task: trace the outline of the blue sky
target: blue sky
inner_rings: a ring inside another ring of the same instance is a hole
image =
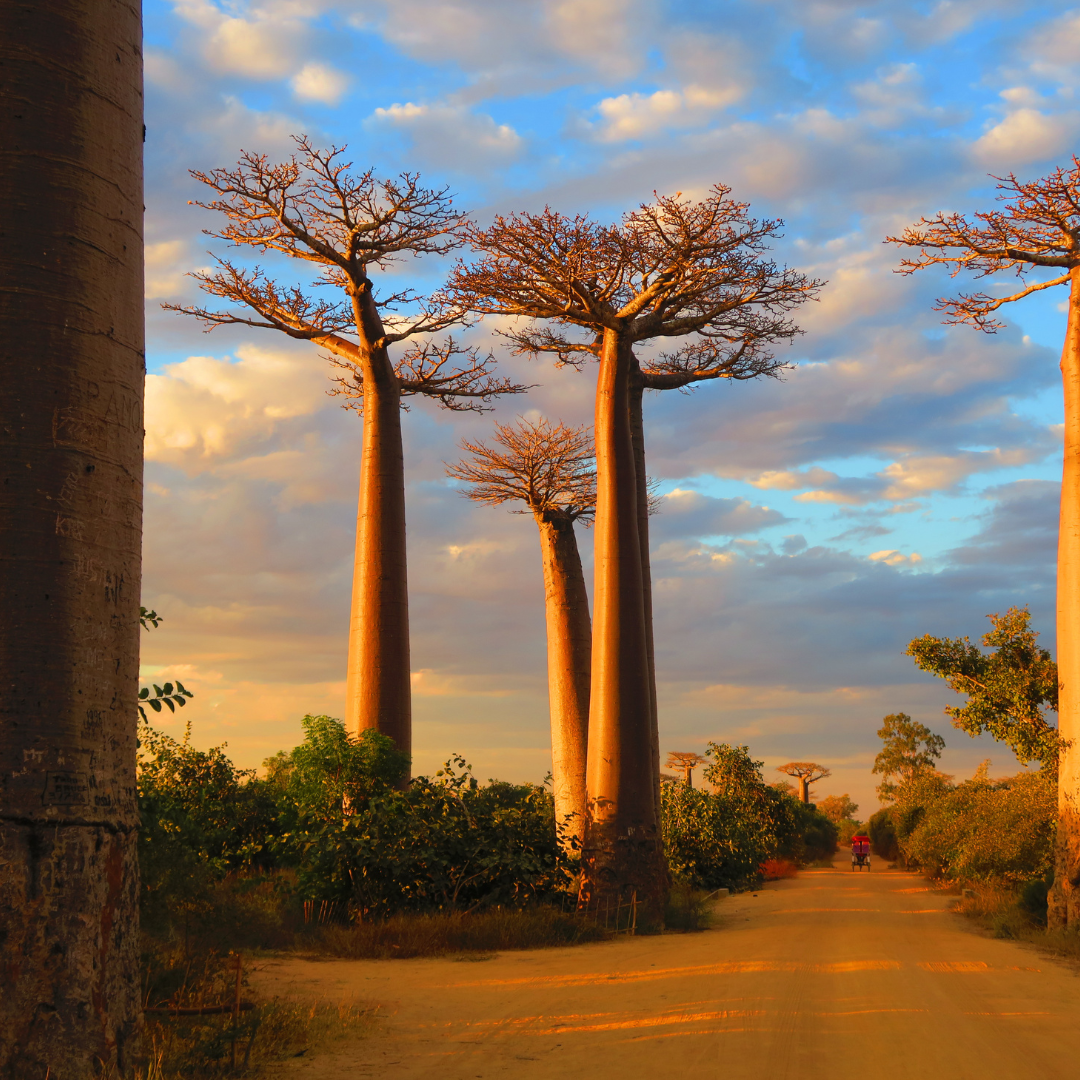
[[[995,336],[941,324],[932,303],[956,285],[940,275],[896,276],[898,252],[881,240],[936,209],[976,210],[994,199],[992,173],[1034,178],[1067,161],[1080,142],[1080,7],[1056,2],[795,0],[677,3],[636,0],[285,0],[263,3],[152,0],[147,4],[148,480],[145,599],[167,617],[145,644],[146,671],[177,674],[198,693],[188,715],[200,744],[225,739],[244,765],[294,743],[305,711],[341,713],[360,421],[326,396],[330,367],[318,352],[258,331],[212,333],[159,307],[196,298],[186,272],[207,264],[213,215],[188,203],[200,194],[188,171],[230,164],[242,149],[286,156],[291,133],[347,145],[356,165],[386,173],[415,169],[477,216],[550,206],[612,219],[656,192],[698,195],[718,181],[785,226],[774,256],[830,283],[798,317],[805,332],[784,355],[794,366],[785,379],[656,395],[646,401],[649,467],[665,494],[653,545],[663,749],[701,750],[709,739],[745,742],[769,765],[811,757],[835,768],[827,787],[873,809],[875,730],[885,712],[908,711],[947,736],[946,768],[964,774],[989,755],[999,773],[1016,767],[1009,753],[951,730],[941,711],[951,695],[903,657],[905,642],[922,633],[980,636],[988,613],[1026,602],[1051,646],[1061,408],[1057,369],[1066,297],[1049,290],[1007,312],[1009,325]],[[456,416],[418,405],[405,419],[418,770],[461,750],[483,775],[540,779],[547,768],[542,586],[535,529],[527,519],[466,503],[442,476],[462,437],[484,437],[493,417]],[[483,323],[469,336],[493,345],[503,367],[537,389],[496,408],[497,420],[523,413],[589,423],[593,377],[506,355]],[[398,268],[417,288],[434,288],[446,268],[436,262]]]

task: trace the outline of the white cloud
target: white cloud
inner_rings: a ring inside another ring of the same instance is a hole
[[[505,164],[518,157],[524,147],[524,141],[511,126],[497,123],[491,116],[470,111],[463,106],[406,102],[376,109],[368,123],[399,129],[411,138],[413,156],[429,165],[467,171],[484,165]]]
[[[313,62],[305,65],[290,81],[295,94],[300,100],[318,102],[332,106],[338,105],[349,85],[349,79],[345,74],[326,64]]]
[[[150,299],[174,297],[183,290],[187,281],[187,273],[191,270],[188,244],[187,240],[171,240],[145,244],[145,298]]]
[[[716,111],[742,97],[741,88],[712,89],[704,86],[691,85],[679,90],[659,90],[650,94],[632,93],[604,99],[595,107],[599,115],[598,136],[601,140],[612,142],[645,137],[664,131],[694,126],[706,122]]]
[[[972,153],[978,162],[991,167],[1011,167],[1052,158],[1064,153],[1068,149],[1080,126],[1080,112],[1049,113],[1032,107],[1020,107],[1010,112],[973,144]]]
[[[904,565],[913,565],[922,561],[922,557],[917,552],[906,556],[896,549],[886,549],[868,555],[869,561],[880,562],[892,567]]]
[[[270,438],[284,421],[314,413],[328,404],[326,364],[313,349],[298,354],[246,345],[236,349],[237,360],[198,355],[166,367],[164,375],[147,375],[146,400],[146,459],[180,467],[190,476],[227,459],[250,453],[253,447]]]
[[[251,19],[229,16],[209,0],[174,0],[174,8],[183,19],[201,31],[199,42],[205,61],[214,71],[268,80],[284,77],[294,70],[307,40],[307,26],[286,7],[255,10]]]

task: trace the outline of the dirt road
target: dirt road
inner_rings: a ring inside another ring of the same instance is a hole
[[[384,1017],[375,1036],[341,1045],[334,1053],[285,1064],[281,1076],[328,1080],[374,1076],[391,1080],[474,1080],[512,1076],[517,1080],[722,1077],[726,1080],[865,1080],[1026,1080],[1075,1075],[1080,1024],[1080,976],[1027,948],[975,935],[947,910],[949,898],[929,889],[919,876],[895,872],[852,873],[839,862],[835,870],[816,870],[719,903],[719,928],[705,933],[629,939],[577,948],[502,954],[488,961],[272,961],[259,976],[264,992],[380,1001]]]

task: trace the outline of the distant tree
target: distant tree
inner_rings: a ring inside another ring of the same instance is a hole
[[[518,501],[534,516],[540,535],[545,583],[549,700],[552,746],[552,771],[556,818],[568,842],[573,837],[579,847],[583,835],[586,809],[586,765],[590,687],[591,627],[587,593],[574,527],[576,521],[590,522],[595,509],[594,447],[587,430],[541,419],[534,423],[520,418],[516,424],[495,425],[494,445],[464,440],[461,446],[472,456],[446,468],[449,475],[470,485],[464,492],[471,500],[494,505]]]
[[[945,679],[952,690],[968,695],[967,705],[944,709],[953,720],[953,725],[974,737],[985,732],[1008,745],[1021,761],[1039,760],[1051,773],[1057,768],[1060,746],[1057,729],[1047,719],[1058,707],[1058,673],[1049,652],[1037,645],[1038,633],[1030,629],[1029,610],[1013,607],[1003,615],[989,615],[993,628],[982,637],[983,646],[996,651],[984,653],[966,637],[956,639],[924,637],[911,641],[906,650],[919,668]]]
[[[811,762],[791,762],[777,767],[777,771],[796,779],[799,785],[799,799],[805,804],[809,804],[809,786],[819,780],[831,776],[831,770],[819,764]]]
[[[1023,184],[1013,174],[997,179],[1002,209],[976,213],[971,220],[953,211],[926,218],[887,241],[919,249],[918,256],[903,260],[900,272],[909,274],[932,265],[948,267],[954,277],[967,270],[982,278],[1006,272],[1019,278],[1022,287],[1008,294],[970,293],[938,301],[948,323],[967,323],[991,334],[1003,325],[993,314],[1003,307],[1042,290],[1069,286],[1068,315],[1061,365],[1064,393],[1064,456],[1057,571],[1057,656],[1060,684],[1059,729],[1061,734],[1058,786],[1059,816],[1054,887],[1050,902],[1050,927],[1080,926],[1080,157],[1072,156],[1072,168],[1058,168],[1045,177]],[[1026,281],[1031,269],[1050,272],[1045,280]]]
[[[0,1077],[18,1079],[87,1080],[101,1075],[130,1076],[140,1058],[141,1004],[138,899],[136,764],[143,483],[143,393],[145,366],[143,263],[143,35],[139,3],[39,1],[0,4],[0,372],[0,801]]]
[[[669,752],[665,767],[682,769],[684,782],[687,787],[692,787],[692,774],[695,767],[702,765],[709,764],[710,759],[692,752]]]
[[[894,799],[899,784],[911,781],[921,773],[934,770],[946,742],[924,725],[915,721],[906,713],[887,715],[877,733],[884,745],[876,757],[872,772],[884,778],[877,790],[882,802]]]
[[[859,808],[850,798],[848,793],[839,796],[833,795],[827,796],[816,803],[818,810],[835,823],[839,824],[846,820],[854,820]]]
[[[346,693],[346,724],[355,729],[373,729],[392,738],[402,752],[411,753],[411,702],[403,459],[400,413],[408,396],[429,397],[448,409],[478,409],[495,396],[525,389],[495,375],[493,358],[460,348],[451,338],[439,344],[429,337],[461,320],[460,312],[445,305],[423,302],[407,288],[378,297],[371,274],[407,257],[445,254],[458,245],[465,222],[445,190],[424,188],[416,174],[378,180],[370,170],[354,175],[341,147],[320,150],[299,136],[296,153],[279,165],[258,154],[244,152],[235,168],[191,173],[217,196],[199,205],[224,215],[227,224],[210,235],[252,252],[278,253],[315,267],[319,275],[311,291],[278,283],[257,266],[247,268],[219,258],[217,270],[192,274],[204,291],[232,305],[224,310],[166,304],[169,309],[196,317],[210,328],[233,325],[270,329],[323,348],[345,373],[337,382],[349,408],[363,409],[364,425]],[[412,337],[421,339],[392,362],[389,348]]]
[[[759,363],[757,354],[730,349],[757,325],[766,326],[803,301],[814,283],[762,256],[779,223],[752,220],[719,184],[699,201],[667,196],[624,216],[620,225],[602,226],[580,215],[572,218],[551,211],[496,218],[488,228],[470,227],[469,240],[480,257],[472,266],[458,265],[448,284],[451,301],[476,313],[531,319],[543,323],[509,335],[524,352],[554,352],[559,358],[590,351],[599,362],[595,422],[598,483],[595,544],[596,569],[589,755],[589,813],[583,857],[582,900],[634,890],[662,908],[668,882],[657,821],[659,770],[642,555],[643,475],[633,437],[631,386],[637,367],[634,345],[651,339],[690,338],[690,345],[674,355],[689,364],[692,349],[715,364],[730,356],[733,367]]]

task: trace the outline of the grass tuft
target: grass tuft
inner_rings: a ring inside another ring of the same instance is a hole
[[[358,959],[398,959],[441,956],[457,953],[490,953],[502,950],[515,950],[579,944],[602,939],[606,936],[602,928],[573,914],[540,906],[523,909],[494,908],[472,913],[458,912],[395,915],[384,920],[320,928],[311,934],[307,945],[315,954]]]
[[[677,883],[672,888],[665,913],[665,929],[669,931],[684,932],[700,932],[710,928],[714,920],[714,914],[709,898],[712,894]]]

